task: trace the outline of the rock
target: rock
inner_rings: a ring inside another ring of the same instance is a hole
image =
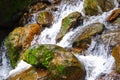
[[[30,7],[31,11],[32,12],[36,12],[42,10],[44,10],[47,6],[47,4],[45,3],[40,2],[38,3],[37,3],[33,5]]]
[[[74,12],[68,15],[62,20],[62,24],[59,34],[58,34],[56,39],[57,39],[58,42],[71,28],[75,28],[81,24],[82,24],[83,21],[81,13],[77,12]]]
[[[95,80],[120,80],[120,74],[116,73],[118,72],[112,71],[111,73],[103,75],[104,76],[101,76]]]
[[[119,74],[120,72],[120,45],[117,45],[113,48],[112,53],[113,58],[114,56],[116,66],[116,70]]]
[[[120,29],[117,30],[109,31],[101,35],[101,38],[104,44],[105,43],[106,45],[106,43],[112,46],[116,46],[115,45],[120,43]]]
[[[88,44],[92,43],[91,42],[91,37],[102,32],[104,28],[104,24],[100,23],[95,23],[91,24],[85,27],[88,27],[84,29],[81,35],[77,38],[73,44],[73,48],[79,48],[77,49],[81,48],[79,49],[83,48],[81,49],[87,49],[88,48]]]
[[[109,17],[108,15],[107,21],[110,22],[111,22],[117,19],[118,16],[119,18],[120,12],[120,8],[117,9],[113,11],[112,12],[110,15]]]
[[[23,80],[46,80],[46,76],[47,76],[49,72],[48,71],[44,69],[38,69],[40,68],[37,69],[32,67],[22,72],[17,74],[18,75],[10,76],[9,77],[7,80],[20,80],[18,79]]]
[[[113,0],[84,0],[84,13],[87,15],[92,15],[90,16],[97,15],[102,12],[108,11],[114,8],[115,7],[114,2]]]
[[[46,11],[38,13],[38,17],[37,15],[38,19],[37,17],[37,22],[44,27],[45,26],[49,27],[52,23],[53,19],[53,15],[49,12]]]
[[[84,80],[85,78],[85,73],[86,75],[84,67],[72,53],[67,51],[68,50],[64,49],[61,47],[54,45],[49,45],[45,44],[47,45],[41,45],[36,48],[31,49],[27,49],[23,55],[23,60],[35,67],[40,68],[46,68],[50,73],[48,77],[48,79],[53,80],[79,80],[77,79],[81,80]]]
[[[13,30],[6,39],[5,42],[5,44],[8,50],[8,54],[11,64],[12,67],[14,68],[16,65],[17,61],[19,58],[19,56],[22,51],[24,51],[25,48],[29,47],[30,44],[34,37],[34,35],[36,35],[40,34],[41,26],[40,26],[37,24],[29,24],[31,25],[27,25],[24,27],[19,27]]]

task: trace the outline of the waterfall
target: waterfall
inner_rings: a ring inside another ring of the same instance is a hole
[[[0,80],[2,80],[6,79],[6,77],[11,69],[9,59],[8,61],[7,55],[7,51],[6,47],[2,44],[1,48],[0,49],[0,56],[2,61],[0,65]]]
[[[109,24],[107,24],[106,19],[110,14],[112,11],[118,7],[118,4],[116,0],[115,1],[116,6],[115,7],[114,9],[108,12],[104,12],[100,15],[96,16],[93,16],[89,17],[89,19],[85,21],[84,22],[82,26],[78,26],[76,29],[72,30],[69,31],[63,38],[60,42],[56,42],[55,38],[59,32],[61,26],[62,20],[65,17],[69,14],[76,11],[81,12],[81,13],[85,18],[85,14],[82,12],[83,8],[83,0],[62,0],[61,4],[58,7],[58,11],[52,13],[55,15],[55,19],[53,23],[50,28],[45,28],[41,33],[41,35],[37,36],[35,36],[33,42],[32,40],[31,46],[36,46],[40,44],[55,44],[63,47],[66,48],[72,47],[72,44],[75,38],[82,33],[83,29],[87,28],[86,27],[86,25],[88,25],[92,23],[99,22],[103,23],[106,27],[108,29],[112,29],[112,27],[108,27]],[[79,60],[84,64],[87,74],[86,75],[86,80],[95,80],[99,75],[108,73],[113,69],[111,69],[114,62],[114,60],[110,53],[111,53],[110,50],[111,50],[108,44],[104,44],[100,41],[99,40],[99,35],[98,35],[94,38],[92,38],[92,41],[90,45],[89,46],[88,50],[87,50],[82,53],[87,55],[85,56],[77,54],[75,55],[78,59]],[[17,71],[28,69],[31,66],[21,61],[20,63],[17,67],[16,69],[11,71],[10,70],[12,68],[10,68],[8,63],[9,63],[6,57],[6,52],[5,48],[1,50],[3,62],[2,60],[2,66],[0,66],[0,78],[4,79],[8,74],[11,75],[17,73]],[[37,14],[38,13],[34,14],[33,19],[28,23],[35,22],[35,17]],[[24,67],[20,66],[24,64],[25,65]],[[9,74],[9,70],[11,72]]]

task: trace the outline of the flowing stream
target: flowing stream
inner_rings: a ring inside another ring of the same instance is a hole
[[[95,22],[99,22],[103,23],[106,27],[108,29],[112,29],[112,27],[108,27],[108,24],[106,22],[106,18],[112,11],[112,10],[108,12],[104,12],[103,14],[96,16],[91,16],[88,20],[84,20],[84,22],[82,26],[80,26],[73,30],[71,30],[65,35],[61,41],[57,43],[55,39],[60,29],[62,21],[63,18],[69,14],[76,11],[81,12],[83,16],[85,16],[83,12],[82,13],[83,7],[83,0],[63,0],[59,6],[55,6],[58,7],[58,11],[54,12],[51,12],[55,15],[55,19],[53,24],[50,28],[46,28],[42,31],[41,35],[37,36],[35,36],[33,42],[32,40],[31,46],[35,46],[39,44],[56,44],[63,47],[67,48],[71,47],[74,40],[78,35],[79,34],[81,34],[86,25],[88,25]],[[92,38],[92,41],[90,45],[89,46],[88,50],[84,51],[83,54],[86,54],[86,56],[77,54],[75,56],[85,65],[86,73],[87,71],[86,80],[94,80],[100,75],[105,74],[111,72],[114,61],[113,57],[111,55],[111,50],[109,46],[110,45],[104,44],[100,41],[100,35],[96,35],[98,36]],[[3,46],[1,50],[2,56],[2,65],[0,67],[0,76],[1,80],[5,79],[8,74],[11,75],[16,73],[22,69],[23,70],[24,70],[31,66],[22,61],[20,63],[17,68],[17,69],[11,71],[10,70],[11,68],[9,66],[9,60],[8,62],[6,55],[5,57],[6,50],[4,46]],[[116,4],[115,8],[113,10],[117,8],[118,4],[117,4],[116,0],[115,0],[115,4]],[[33,18],[30,23],[31,23],[35,22],[34,17]],[[22,67],[21,65],[23,64],[27,66]],[[10,74],[9,72],[10,71]]]

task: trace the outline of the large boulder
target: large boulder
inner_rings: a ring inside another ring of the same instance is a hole
[[[19,73],[16,75],[8,76],[10,77],[6,80],[20,80],[18,79],[23,80],[46,80],[46,76],[47,76],[49,72],[48,71],[44,69],[39,69],[38,67],[38,69],[31,67],[30,68],[20,73]]]
[[[85,27],[85,29],[83,29],[83,31],[81,35],[73,42],[73,48],[77,48],[78,49],[79,48],[81,52],[81,49],[85,49],[89,46],[87,45],[91,43],[91,37],[102,32],[104,28],[104,24],[100,23],[94,23],[92,24],[91,24]],[[87,28],[86,29],[86,27],[87,27]]]
[[[114,2],[113,0],[84,0],[84,11],[86,15],[97,15],[102,12],[108,11],[114,8],[115,7]]]
[[[31,44],[32,39],[33,41],[34,35],[36,35],[40,34],[41,26],[40,26],[37,24],[28,24],[30,25],[26,25],[25,27],[19,27],[13,30],[8,36],[5,41],[5,44],[8,50],[8,54],[11,64],[12,67],[14,68],[16,65],[17,61],[19,58],[20,53]]]
[[[57,40],[59,41],[71,28],[75,28],[81,24],[82,24],[83,20],[81,13],[78,12],[74,12],[68,15],[62,20],[62,24],[59,34],[57,36]]]
[[[45,11],[38,13],[37,20],[38,23],[44,27],[45,26],[49,27],[52,23],[53,21],[53,17],[52,13]]]
[[[85,71],[84,67],[78,60],[71,52],[69,52],[61,47],[55,45],[51,45],[45,44],[47,45],[41,45],[36,48],[31,49],[27,49],[23,55],[23,60],[35,67],[39,68],[43,68],[47,69],[50,73],[48,77],[48,79],[53,80],[84,80],[85,78]]]
[[[117,45],[113,48],[112,53],[113,58],[114,56],[116,66],[116,70],[119,74],[120,72],[120,45]]]
[[[103,42],[103,43],[107,44],[106,43],[112,46],[116,46],[115,45],[120,43],[120,29],[116,29],[118,30],[108,31],[105,33],[101,35],[101,38]]]

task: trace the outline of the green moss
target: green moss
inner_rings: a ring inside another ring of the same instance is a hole
[[[40,12],[42,13],[39,13],[39,19],[43,24],[44,22],[44,12]]]
[[[10,38],[9,36],[8,39],[7,37],[4,43],[8,50],[8,57],[9,57],[12,68],[16,68],[15,67],[17,64],[18,58],[19,60],[20,53],[22,49],[21,47],[18,48],[13,46],[13,43],[11,43]]]
[[[68,15],[68,16],[63,19],[62,24],[61,32],[63,36],[67,33],[69,29],[74,27],[75,25],[75,24],[79,24],[78,21],[81,16],[82,15],[78,12],[74,12]],[[77,26],[78,25],[76,25],[76,26]]]
[[[98,12],[98,5],[97,0],[85,0],[84,2],[84,6],[85,14],[88,15],[96,15]]]
[[[54,53],[53,51],[49,49],[44,46],[39,46],[38,48],[32,49],[27,49],[23,55],[23,60],[24,60],[30,64],[36,67],[43,67],[48,68],[50,60],[51,61],[52,60]]]

